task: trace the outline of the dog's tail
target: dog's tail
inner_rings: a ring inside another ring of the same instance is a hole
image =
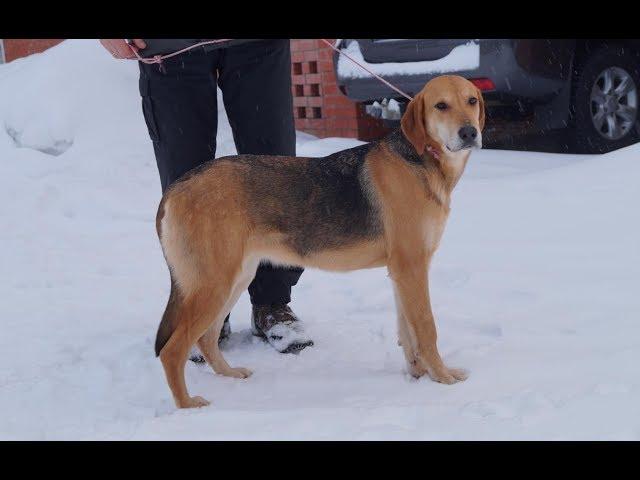
[[[168,262],[171,280],[171,289],[170,294],[164,314],[158,328],[155,343],[155,352],[157,358],[162,349],[169,339],[176,327],[177,321],[177,316],[180,299],[179,292],[170,266]],[[159,240],[162,245],[162,220],[165,214],[165,201],[167,197],[165,193],[160,202],[156,218],[156,228]],[[168,260],[164,251],[164,246],[162,246],[165,260]]]
[[[157,332],[155,343],[155,353],[157,358],[160,354],[161,350],[170,338],[176,326],[177,314],[179,300],[179,293],[172,275],[171,278],[171,290],[168,302]]]

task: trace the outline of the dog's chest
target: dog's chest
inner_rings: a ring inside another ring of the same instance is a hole
[[[438,212],[431,212],[431,214],[427,215],[423,218],[423,241],[428,251],[433,251],[437,249],[441,240],[449,213],[442,210]]]

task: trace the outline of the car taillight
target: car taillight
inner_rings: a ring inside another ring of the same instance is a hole
[[[476,87],[482,91],[494,90],[495,89],[495,85],[490,78],[476,78],[474,79],[469,79],[469,81],[473,83]]]

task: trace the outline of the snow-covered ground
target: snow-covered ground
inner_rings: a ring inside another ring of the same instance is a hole
[[[224,352],[232,365],[252,368],[255,374],[245,381],[216,376],[208,367],[188,364],[186,377],[192,393],[213,400],[211,407],[177,412],[153,347],[154,335],[168,295],[169,278],[153,226],[160,189],[153,154],[140,109],[136,62],[114,61],[93,41],[67,41],[45,53],[0,66],[0,411],[0,439],[640,439],[640,229],[637,212],[640,144],[601,157],[486,151],[473,153],[468,169],[454,194],[451,218],[432,270],[432,293],[442,355],[448,364],[469,369],[468,381],[450,386],[409,378],[397,343],[393,297],[384,268],[343,274],[306,271],[295,289],[293,307],[305,320],[316,343],[297,356],[280,354],[249,333],[249,301],[245,294],[232,313],[233,334]],[[351,139],[317,139],[300,133],[297,152],[317,157],[359,143]],[[228,123],[221,121],[219,156],[234,152]]]

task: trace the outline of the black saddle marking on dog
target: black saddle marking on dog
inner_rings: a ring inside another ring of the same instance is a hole
[[[382,230],[380,217],[366,185],[367,179],[364,169],[366,155],[375,144],[365,144],[321,158],[244,156],[237,157],[237,161],[249,167],[249,171],[242,178],[251,203],[249,210],[256,220],[286,234],[287,242],[294,251],[303,256],[319,251],[348,245],[358,241],[376,238]]]

